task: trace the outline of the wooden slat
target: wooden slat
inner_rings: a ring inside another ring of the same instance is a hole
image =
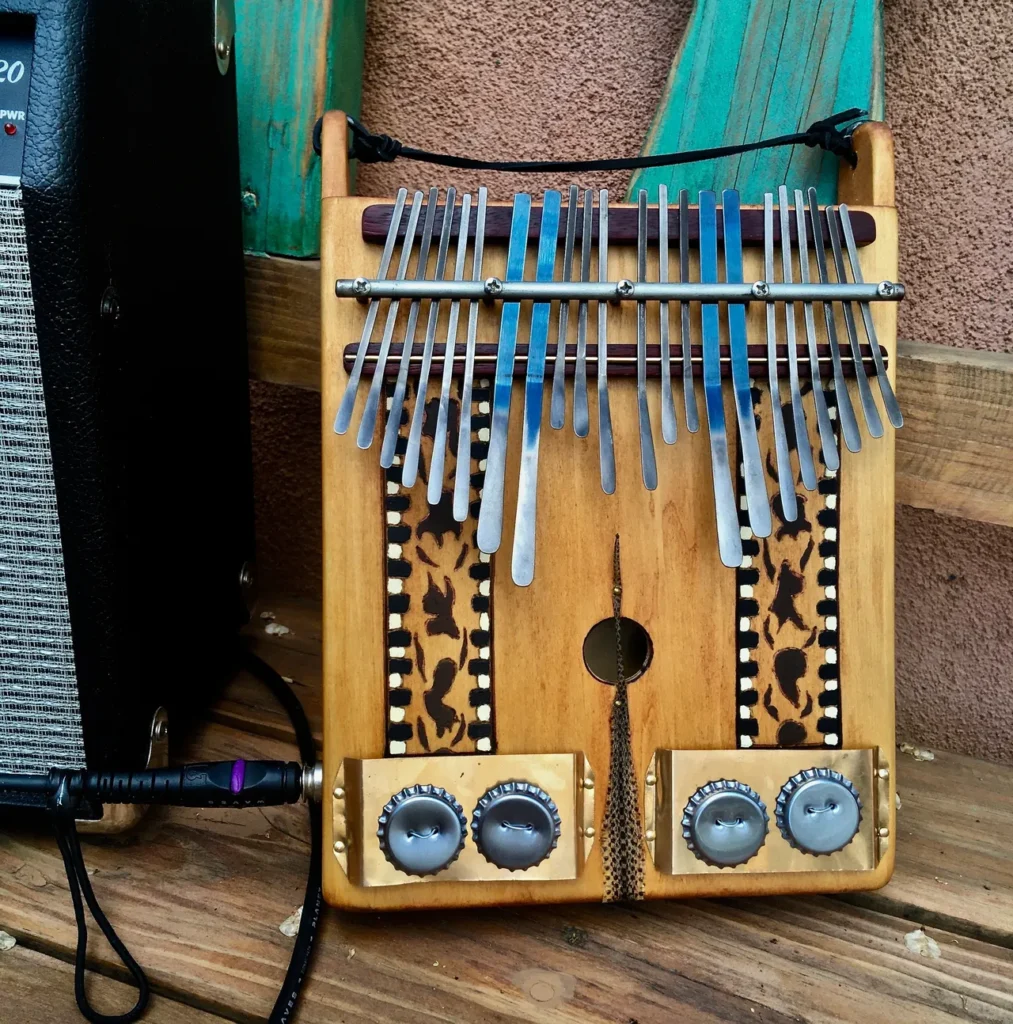
[[[874,118],[882,118],[883,96],[882,0],[760,0],[731,4],[716,0],[697,0],[642,152],[653,154],[743,143],[798,131],[819,118],[854,107],[871,110]],[[646,187],[655,201],[659,182],[690,189],[709,188],[717,181],[742,190],[744,202],[759,202],[772,181],[816,185],[822,202],[834,202],[837,188],[837,158],[818,150],[797,147],[766,150],[692,165],[646,169],[633,175],[629,196]]]
[[[244,215],[244,241],[248,251],[314,256],[319,248],[320,163],[312,149],[312,127],[322,111],[338,107],[358,115],[361,97],[366,0],[276,0],[270,3],[239,0],[236,4],[237,30],[237,91],[241,180]]]
[[[74,997],[74,970],[72,964],[41,953],[18,946],[0,954],[0,1018],[20,1024],[50,1024],[80,1020]],[[87,995],[92,1005],[99,1013],[118,1014],[130,1008],[136,999],[136,990],[132,987],[107,977],[94,974],[88,978]],[[214,1024],[224,1019],[181,1003],[154,994],[143,1019],[146,1024]]]
[[[1013,835],[1013,770],[940,753],[932,763],[898,757],[898,852],[896,877],[884,891],[845,898],[791,898],[555,907],[386,916],[327,913],[300,1020],[306,1022],[411,1020],[453,1022],[669,1021],[798,1020],[928,1022],[1013,1019],[1013,868],[1007,854]],[[85,854],[100,901],[160,992],[232,1019],[265,1017],[281,982],[292,942],[277,927],[302,901],[307,844],[306,810],[298,806],[251,811],[155,809],[129,838],[84,840]],[[0,834],[0,927],[35,945],[68,956],[74,942],[73,917],[59,856],[47,831],[20,828]],[[292,749],[280,710],[250,681],[241,700],[232,689],[214,711],[216,718],[245,722],[250,731],[207,723],[175,753],[181,758],[290,757]],[[251,629],[258,652],[300,683],[303,696],[319,691],[319,620],[311,607],[262,602],[292,633],[268,637],[259,616]],[[942,955],[930,960],[906,950],[903,935],[924,922]],[[102,937],[93,936],[92,955],[104,969],[122,975]],[[72,1000],[72,978],[51,977],[52,999]]]
[[[900,503],[1013,527],[1013,393],[1013,354],[987,353],[908,341],[898,342],[897,389],[907,421],[896,437],[897,499]],[[247,296],[251,375],[258,379],[319,391],[319,262],[247,257]]]

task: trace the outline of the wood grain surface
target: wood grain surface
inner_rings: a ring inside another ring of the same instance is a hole
[[[855,1022],[858,1024],[1013,1020],[1013,769],[937,752],[932,762],[898,754],[898,862],[893,880],[880,892],[848,895],[381,915],[328,913],[299,1022]],[[152,810],[134,834],[84,840],[85,858],[100,900],[160,994],[155,1020],[203,1022],[188,1006],[234,1020],[264,1019],[280,986],[292,943],[277,928],[301,903],[307,855],[305,811],[300,806],[259,811]],[[0,928],[17,936],[21,992],[31,985],[39,995],[35,1020],[72,1021],[72,975],[65,964],[25,956],[24,944],[70,960],[75,938],[71,906],[57,851],[46,830],[5,824],[0,835]],[[173,758],[292,757],[291,735],[283,715],[253,680],[237,680],[188,743],[173,743]],[[319,621],[309,606],[261,603],[293,631],[280,637],[263,632],[268,621],[256,617],[249,634],[256,652],[294,678],[305,701],[320,689]],[[938,960],[905,948],[904,936],[920,926],[940,945]],[[123,974],[111,951],[100,937],[92,937],[92,962],[121,981]],[[26,997],[0,1001],[0,1020],[35,1022],[31,1015],[18,1017]],[[11,951],[0,953],[0,989],[6,996]],[[115,1009],[129,1000],[111,987],[104,1009]],[[242,729],[221,724],[225,719],[247,722]],[[161,1008],[168,999],[187,1005]]]

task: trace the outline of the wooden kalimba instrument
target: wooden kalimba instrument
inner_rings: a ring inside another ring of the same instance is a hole
[[[885,884],[893,863],[893,438],[902,419],[890,381],[895,350],[897,248],[891,139],[884,124],[866,124],[855,133],[858,169],[841,171],[838,206],[819,207],[814,190],[773,187],[761,208],[741,207],[735,191],[667,194],[629,206],[577,187],[504,203],[434,189],[385,201],[346,196],[346,120],[331,113],[323,128],[322,274],[325,543],[325,894],[339,907],[372,909],[870,889]]]

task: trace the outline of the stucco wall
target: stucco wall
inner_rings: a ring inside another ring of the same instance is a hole
[[[646,132],[685,23],[691,2],[538,0],[522,8],[506,3],[449,3],[444,0],[370,0],[362,116],[369,125],[426,148],[524,158],[556,154],[576,157],[636,152]],[[1007,237],[1013,203],[1013,8],[1005,1],[888,0],[886,14],[888,116],[896,136],[902,277],[911,287],[901,311],[901,336],[931,342],[1008,351],[1013,349],[1013,259]],[[900,737],[1013,763],[1013,599],[1010,593],[1013,531],[897,507],[897,675],[898,729]],[[318,593],[320,588],[319,401],[316,394],[252,384],[260,572],[267,587]],[[489,184],[496,195],[506,196],[522,185],[510,176],[455,173],[405,162],[362,168],[358,184],[362,194],[390,194],[399,186]],[[626,174],[597,178],[619,196],[625,190]],[[526,188],[566,185],[569,181],[524,177]]]

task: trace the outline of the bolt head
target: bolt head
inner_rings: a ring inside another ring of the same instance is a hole
[[[495,277],[489,277],[484,284],[484,289],[487,295],[493,296],[501,294],[503,290],[503,282],[499,279]]]
[[[226,40],[221,40],[216,45],[216,52],[219,58],[224,60],[229,56],[231,49],[230,45]]]
[[[344,799],[345,795],[345,791],[341,786],[336,786],[333,790],[333,797],[339,800]]]
[[[770,291],[769,286],[765,281],[756,281],[752,287],[752,293],[755,298],[764,298],[768,296]]]
[[[877,293],[884,298],[888,298],[892,297],[895,291],[895,287],[893,283],[889,281],[882,281],[877,288]]]
[[[880,779],[889,779],[889,770],[886,768],[879,768],[877,774]]]
[[[344,853],[347,847],[344,841],[339,839],[334,842],[333,846],[334,852],[339,854]]]
[[[881,838],[885,838],[889,836],[889,828],[885,827],[881,827],[877,829],[877,835]]]
[[[166,739],[168,731],[168,725],[166,719],[160,719],[155,722],[152,735],[154,740],[159,741]]]
[[[634,294],[634,283],[628,279],[622,279],[617,284],[616,289],[617,295],[621,298],[628,298]]]
[[[645,837],[648,842],[653,842],[656,837],[656,832],[652,829],[650,829],[645,832]]]
[[[593,826],[586,826],[583,830],[583,835],[587,838],[593,838],[595,834],[595,830]]]
[[[353,291],[355,295],[360,297],[368,295],[370,291],[370,283],[366,278],[358,277],[353,280]]]
[[[645,780],[647,786],[652,786],[656,785],[657,779],[655,773],[648,773]]]

